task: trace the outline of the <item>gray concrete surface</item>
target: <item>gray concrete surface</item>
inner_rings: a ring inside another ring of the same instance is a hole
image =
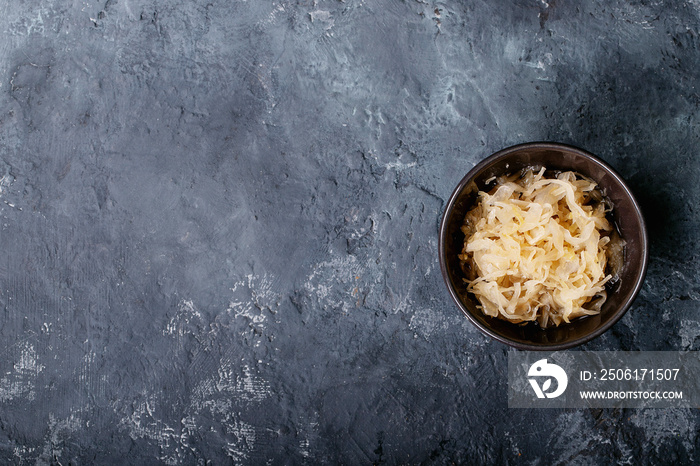
[[[0,462],[19,464],[452,464],[616,464],[689,463],[698,461],[697,410],[509,410],[505,398],[508,348],[479,334],[450,302],[437,265],[437,227],[445,202],[462,176],[483,157],[510,144],[539,140],[565,142],[585,148],[612,164],[629,182],[641,202],[650,225],[651,255],[646,285],[631,311],[609,332],[582,348],[598,350],[700,350],[698,228],[700,224],[700,3],[635,1],[329,1],[37,0],[0,3],[0,439]]]

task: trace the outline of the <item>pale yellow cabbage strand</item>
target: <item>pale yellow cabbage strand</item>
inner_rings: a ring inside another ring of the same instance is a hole
[[[583,204],[585,196],[597,186],[589,180],[577,180],[574,172],[565,172],[552,179],[543,178],[543,169],[537,173],[527,172],[520,180],[502,182],[492,194],[479,192],[480,200],[470,218],[478,218],[475,225],[465,225],[463,231],[473,233],[467,238],[460,258],[464,261],[471,259],[477,278],[467,281],[469,290],[477,297],[485,314],[506,319],[512,322],[537,321],[543,326],[550,324],[558,325],[580,316],[597,314],[605,297],[605,283],[612,277],[605,274],[606,257],[605,246],[610,239],[600,232],[611,232],[611,226],[605,217],[605,209],[602,204],[595,207]],[[596,296],[601,296],[595,306],[583,307]]]

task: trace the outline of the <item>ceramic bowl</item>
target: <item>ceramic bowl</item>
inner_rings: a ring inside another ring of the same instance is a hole
[[[581,149],[557,143],[539,142],[518,145],[504,149],[488,157],[475,166],[458,184],[445,208],[439,231],[439,250],[441,271],[450,294],[457,306],[472,323],[485,334],[501,342],[523,350],[546,350],[553,351],[570,348],[587,342],[605,332],[617,322],[630,307],[641,287],[646,273],[648,258],[648,242],[645,224],[640,208],[631,191],[620,176],[607,164],[595,156]],[[484,315],[477,307],[478,302],[474,296],[467,291],[458,257],[463,247],[464,235],[460,229],[466,213],[474,206],[479,190],[488,190],[486,181],[503,174],[516,173],[525,167],[543,167],[549,170],[574,171],[595,180],[614,207],[611,215],[618,231],[625,242],[624,261],[619,281],[608,290],[608,297],[599,315],[575,319],[570,323],[544,329],[535,323],[516,324]]]

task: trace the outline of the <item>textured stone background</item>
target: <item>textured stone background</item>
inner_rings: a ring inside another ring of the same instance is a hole
[[[647,283],[631,311],[608,333],[583,348],[599,350],[700,350],[698,228],[700,224],[700,2],[616,1],[368,1],[5,0],[0,5],[0,461],[4,463],[260,464],[293,463],[466,463],[561,464],[691,462],[700,460],[697,410],[508,410],[506,400],[507,348],[480,335],[450,302],[437,265],[437,227],[444,203],[462,176],[480,159],[510,144],[550,139],[581,146],[611,163],[629,182],[643,206],[650,226],[651,252]]]

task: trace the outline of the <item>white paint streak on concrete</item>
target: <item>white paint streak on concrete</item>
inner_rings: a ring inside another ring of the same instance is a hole
[[[129,406],[133,409],[120,419],[119,426],[127,430],[130,436],[133,440],[142,439],[148,439],[156,442],[161,450],[161,455],[159,459],[166,464],[171,465],[179,464],[181,461],[180,453],[181,447],[180,441],[181,437],[177,429],[163,422],[157,414],[155,408],[157,401],[155,395],[144,393],[143,398],[134,404]]]
[[[166,464],[177,464],[188,458],[193,450],[192,440],[200,435],[196,421],[202,414],[214,422],[214,429],[226,438],[225,454],[237,463],[249,458],[259,436],[256,427],[242,421],[240,411],[242,406],[258,404],[272,395],[269,383],[254,372],[256,368],[225,359],[219,361],[215,374],[203,380],[192,390],[189,403],[185,408],[180,422],[170,425],[163,422],[163,416],[156,412],[161,402],[162,393],[144,393],[137,400],[126,405],[114,404],[115,411],[121,419],[119,424],[132,439],[147,439],[154,442],[160,447],[161,455],[159,459]],[[178,304],[176,312],[162,331],[162,335],[174,337],[182,344],[186,341],[183,337],[189,335],[209,340],[219,333],[218,319],[228,322],[231,317],[245,319],[248,324],[262,330],[267,321],[276,313],[282,298],[275,290],[275,280],[266,274],[259,276],[249,274],[233,284],[231,301],[227,309],[211,324],[205,323],[205,317],[191,299],[182,299]]]
[[[310,457],[310,443],[308,439],[301,439],[299,443],[299,451],[302,456],[306,458]]]
[[[0,180],[0,196],[3,196],[7,191],[10,187],[11,185],[14,181],[14,177],[13,177],[9,174],[4,174]]]
[[[9,30],[12,35],[21,36],[27,36],[33,34],[43,35],[45,31],[44,12],[41,8],[37,10],[29,13],[25,16],[18,19],[10,24]]]
[[[330,30],[334,25],[334,20],[330,12],[325,10],[316,9],[316,10],[310,12],[309,15],[312,23],[321,23],[323,27],[326,31]]]
[[[30,400],[34,399],[36,395],[35,390],[35,384],[39,373],[44,369],[43,365],[39,363],[36,351],[31,343],[26,342],[22,344],[18,361],[13,366],[13,370],[6,372],[0,380],[0,401],[5,402],[20,397]]]
[[[170,320],[163,331],[163,335],[182,336],[188,333],[193,323],[202,323],[202,315],[196,308],[192,300],[183,299],[178,306],[178,310],[174,316]]]
[[[236,462],[240,462],[249,458],[250,453],[254,450],[256,442],[257,434],[255,427],[240,420],[240,412],[238,412],[231,399],[226,398],[220,399],[214,399],[208,398],[194,404],[190,407],[197,416],[201,416],[201,412],[205,410],[209,412],[208,416],[219,421],[223,430],[222,434],[233,437],[232,441],[228,441],[225,448],[225,453]]]
[[[268,275],[256,276],[249,274],[244,279],[235,283],[231,289],[233,296],[228,305],[227,312],[233,314],[234,318],[240,318],[247,319],[250,324],[262,331],[268,318],[276,313],[281,301],[281,295],[274,290],[274,285],[275,281]]]
[[[432,309],[416,309],[409,323],[409,327],[414,331],[421,334],[426,338],[429,338],[434,332],[447,330],[449,325],[444,315],[440,310]]]
[[[42,453],[40,459],[53,463],[56,458],[62,456],[63,450],[62,446],[70,439],[76,435],[83,426],[82,418],[75,413],[71,413],[69,417],[58,421],[53,413],[49,413],[49,418],[48,427],[49,431],[45,442],[43,446]]]
[[[228,442],[225,448],[226,454],[235,462],[240,462],[248,458],[251,451],[253,451],[256,441],[256,431],[254,427],[241,421],[235,421],[229,425],[228,433],[233,435],[236,439],[235,443]]]
[[[208,417],[219,419],[226,434],[235,440],[228,442],[224,452],[235,462],[240,462],[248,459],[255,446],[258,433],[254,426],[241,421],[239,409],[241,405],[255,406],[272,395],[271,387],[267,381],[254,373],[254,369],[247,365],[240,368],[229,360],[221,360],[216,375],[200,382],[193,391],[188,414],[197,416],[201,416],[202,411],[209,411]]]
[[[34,455],[34,452],[38,449],[35,447],[27,447],[25,444],[20,446],[15,446],[13,449],[13,456],[18,459],[15,464],[22,464],[26,461],[25,458],[29,455]]]
[[[390,162],[383,165],[386,169],[395,169],[399,171],[414,167],[417,165],[417,162],[401,163],[403,162]]]
[[[357,285],[358,277],[364,276],[364,268],[353,254],[341,257],[336,257],[328,261],[325,261],[316,265],[308,277],[304,284],[305,290],[311,295],[317,298],[319,302],[322,306],[329,306],[340,308],[345,308],[349,301],[353,300],[353,291]],[[340,295],[332,293],[335,290],[343,290]]]
[[[267,398],[272,395],[271,389],[269,384],[266,380],[253,374],[252,370],[248,365],[244,365],[241,371],[229,361],[223,361],[217,372],[217,377],[203,380],[194,391],[195,395],[194,399],[199,401],[199,406],[194,405],[201,408],[204,402],[219,394],[225,394],[229,398],[240,400],[250,403],[259,402]]]
[[[275,6],[267,17],[257,23],[257,26],[261,28],[267,27],[278,22],[278,18],[281,13],[285,12],[284,5],[280,3]]]

